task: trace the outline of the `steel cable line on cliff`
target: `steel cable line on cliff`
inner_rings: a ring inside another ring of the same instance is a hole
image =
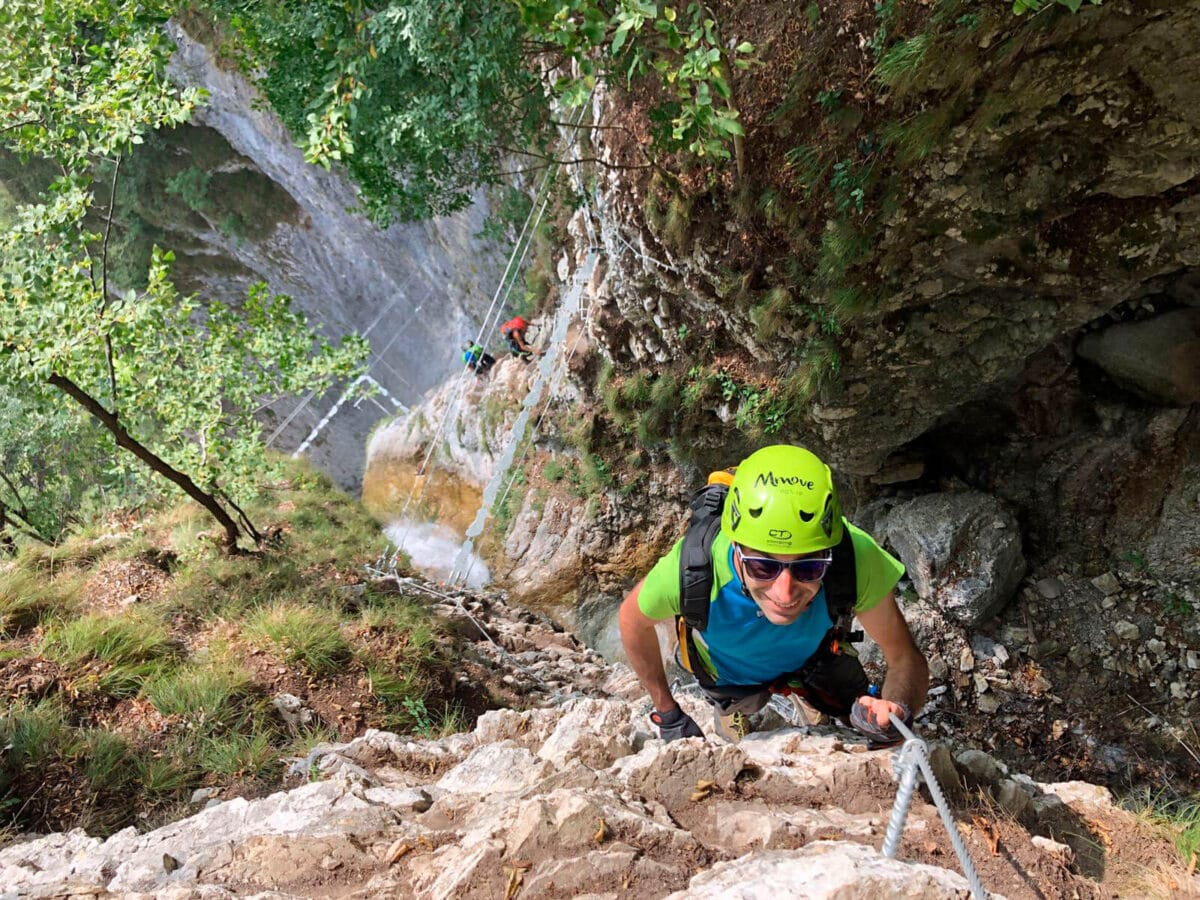
[[[476,336],[476,343],[482,343],[486,334],[497,325],[511,289],[532,245],[533,236],[541,220],[549,201],[549,187],[554,169],[548,167],[535,194],[533,205],[517,238],[501,279]],[[464,368],[458,375],[449,401],[428,444],[428,448],[417,471],[417,476],[399,515],[404,520],[412,504],[423,496],[428,476],[434,467],[433,454],[452,415],[456,410],[468,383],[468,370]],[[568,150],[574,147],[588,107],[585,102],[572,123],[566,146]],[[394,569],[400,550],[411,527],[411,522],[405,526],[387,563],[388,568]],[[557,355],[552,336],[550,360],[556,359]],[[530,389],[540,389],[541,376]],[[379,565],[388,555],[386,549]],[[589,234],[593,234],[589,222]]]

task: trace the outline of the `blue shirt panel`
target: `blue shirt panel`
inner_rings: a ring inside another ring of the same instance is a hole
[[[828,612],[823,586],[805,612],[790,625],[774,625],[763,616],[754,600],[744,593],[742,582],[734,570],[732,580],[722,585],[710,606],[708,629],[695,635],[705,645],[716,672],[716,683],[721,684],[752,685],[768,683],[780,675],[801,668],[817,650],[833,623]],[[729,568],[733,570],[732,545],[729,550]]]

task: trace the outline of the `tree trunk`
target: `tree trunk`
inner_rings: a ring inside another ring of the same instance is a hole
[[[212,515],[225,530],[227,550],[231,553],[238,553],[237,541],[240,534],[238,526],[234,520],[213,495],[200,488],[189,476],[173,467],[131,436],[117,417],[106,409],[98,401],[69,379],[56,373],[48,378],[49,383],[65,393],[78,403],[113,435],[118,445],[132,453],[154,471],[171,481]]]

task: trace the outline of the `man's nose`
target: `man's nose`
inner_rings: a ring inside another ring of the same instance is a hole
[[[790,567],[785,567],[778,577],[773,582],[771,588],[771,592],[777,597],[783,600],[789,600],[794,595],[796,587],[799,583],[794,580],[792,574]]]

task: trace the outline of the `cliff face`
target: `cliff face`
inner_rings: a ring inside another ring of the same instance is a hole
[[[1194,80],[1180,76],[1197,64],[1200,3],[1108,4],[1018,28],[1007,17],[941,38],[907,87],[864,99],[865,114],[900,136],[873,146],[861,162],[868,206],[862,215],[800,209],[774,233],[695,192],[654,216],[656,186],[613,171],[602,183],[600,223],[610,269],[597,299],[596,340],[622,371],[666,369],[679,360],[757,375],[761,387],[823,364],[835,371],[770,429],[772,438],[801,441],[824,455],[865,500],[883,485],[928,476],[959,478],[1002,495],[1025,508],[1042,551],[1091,544],[1099,558],[1136,549],[1167,575],[1195,578],[1195,558],[1180,552],[1200,545],[1194,526],[1200,470],[1196,412],[1200,365],[1194,316],[1176,311],[1198,305],[1195,268],[1200,257],[1200,125]],[[739,434],[750,395],[725,391],[694,412],[699,441],[681,455],[711,466],[763,441],[763,433]],[[812,321],[763,332],[771,301],[750,306],[730,284],[770,284],[774,278]],[[729,271],[742,247],[790,229],[793,249],[805,243],[795,233],[815,230],[813,255],[759,253],[746,271]],[[1146,323],[1164,338],[1114,335],[1106,358],[1074,356],[1079,338],[1129,327],[1128,322]],[[747,146],[780,144],[777,132],[761,117],[748,131]],[[631,147],[606,133],[608,159],[628,163]],[[1122,347],[1148,371],[1132,374],[1113,347]],[[685,230],[670,218],[682,202],[694,217]],[[806,342],[820,342],[829,359],[797,353]],[[824,316],[839,320],[826,338],[813,325]],[[764,179],[796,169],[777,158]],[[769,270],[789,265],[799,272],[788,282]],[[785,140],[818,144],[816,135],[794,134]],[[861,20],[850,19],[844,27],[849,44]],[[828,272],[839,253],[844,274]],[[756,76],[747,75],[742,88],[753,93]]]
[[[748,214],[693,172],[671,188],[636,169],[599,169],[593,215],[605,253],[590,299],[589,337],[600,352],[574,368],[576,387],[561,397],[529,454],[489,551],[493,570],[522,599],[564,604],[563,617],[605,652],[618,647],[610,624],[617,599],[681,533],[685,498],[707,469],[736,463],[747,450],[770,441],[800,441],[834,463],[850,516],[871,529],[895,506],[926,495],[975,491],[992,495],[1007,512],[1030,569],[996,616],[964,628],[942,618],[943,588],[920,585],[907,597],[910,616],[952,706],[1019,725],[1021,743],[991,734],[998,745],[1060,759],[1073,746],[1071,770],[1136,781],[1148,773],[1122,769],[1131,745],[1146,765],[1183,773],[1192,765],[1179,745],[1200,699],[1190,675],[1200,663],[1200,359],[1196,331],[1200,138],[1191,72],[1200,34],[1200,3],[1105,4],[1073,16],[1047,13],[1024,25],[998,15],[943,33],[908,87],[863,100],[856,112],[901,137],[854,148],[866,200],[863,213],[837,212],[837,194],[790,207],[764,190]],[[748,120],[747,148],[833,138],[837,128],[784,136],[753,100],[754,71],[737,86]],[[1136,705],[1112,722],[1086,710],[1093,690],[1128,694],[1142,704],[1169,703],[1178,714],[1162,718]],[[596,119],[638,130],[637,101],[599,96]],[[634,163],[638,147],[619,127],[594,136],[610,162]],[[799,175],[775,154],[748,166],[750,189]],[[824,27],[824,40],[860,49],[865,11]],[[798,378],[808,392],[766,421],[764,400]],[[794,44],[765,69],[801,72],[811,47]],[[739,31],[773,54],[769,21],[737,20]]]
[[[208,100],[190,124],[152,137],[122,164],[110,265],[122,288],[142,284],[152,243],[176,252],[174,274],[180,289],[236,305],[251,282],[265,281],[273,291],[289,294],[318,330],[334,339],[350,333],[367,334],[373,346],[369,375],[383,391],[375,399],[342,406],[307,454],[346,489],[357,490],[362,475],[362,445],[377,419],[419,399],[424,392],[457,370],[460,340],[475,333],[503,269],[507,247],[477,238],[490,211],[485,195],[461,214],[425,223],[378,228],[358,212],[354,190],[341,174],[309,166],[279,120],[261,105],[253,87],[178,23],[170,31],[178,47],[170,67],[173,78],[208,91]],[[276,450],[292,453],[332,408],[344,384],[322,399],[282,398],[263,414]],[[36,166],[23,166],[14,160],[1,160],[0,177],[16,200],[28,200],[50,180],[38,181]]]

